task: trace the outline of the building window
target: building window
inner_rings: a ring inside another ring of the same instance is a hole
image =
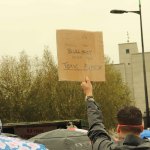
[[[130,53],[129,49],[126,49],[126,54],[129,54]]]

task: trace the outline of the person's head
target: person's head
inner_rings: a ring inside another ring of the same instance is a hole
[[[118,123],[117,130],[118,134],[120,134],[120,136],[124,136],[130,133],[131,134],[139,135],[143,130],[142,119],[142,115],[141,111],[137,107],[131,106],[127,106],[123,108],[118,111],[117,116]]]

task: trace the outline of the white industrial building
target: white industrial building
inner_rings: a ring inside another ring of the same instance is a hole
[[[143,114],[144,113],[146,109],[145,105],[145,96],[144,85],[143,68],[142,53],[139,53],[138,50],[137,43],[133,42],[134,43],[128,43],[130,42],[126,43],[119,44],[119,57],[120,63],[118,64],[114,64],[115,68],[119,70],[122,76],[123,81],[129,86],[133,100],[135,100],[135,105],[142,110]],[[146,72],[147,82],[149,105],[150,103],[150,52],[145,52],[145,58]]]

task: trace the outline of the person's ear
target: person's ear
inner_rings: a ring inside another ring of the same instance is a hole
[[[120,127],[121,126],[117,125],[117,133],[120,133]]]
[[[142,124],[140,128],[142,133],[143,129],[144,131],[144,126]]]

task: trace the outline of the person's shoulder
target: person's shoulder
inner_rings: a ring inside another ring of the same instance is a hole
[[[131,149],[131,145],[124,144],[124,141],[119,141],[115,142],[115,143],[111,145],[111,149],[114,150],[124,150],[125,149],[130,150]],[[141,143],[142,141],[142,143],[138,145],[134,145],[133,143],[132,149],[133,147],[143,150],[150,150],[150,140],[148,139],[142,139]]]
[[[142,149],[143,150],[150,150],[150,140],[148,139],[142,139],[142,142],[139,146],[138,144],[138,148]]]
[[[150,148],[150,139],[149,138],[145,138],[144,140],[143,138],[143,142],[142,145],[148,145]]]

